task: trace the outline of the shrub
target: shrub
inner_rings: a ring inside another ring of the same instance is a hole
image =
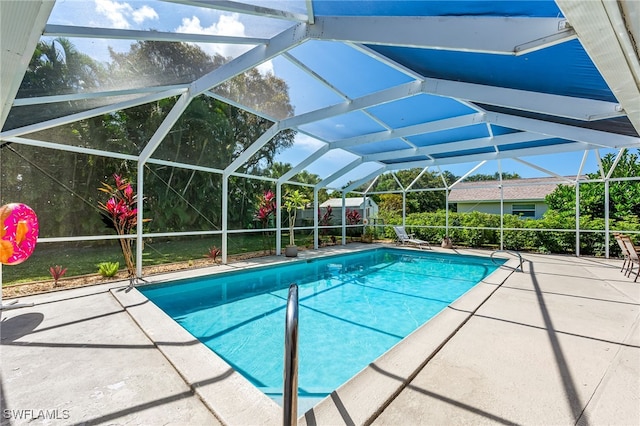
[[[116,275],[119,269],[119,262],[103,262],[98,264],[98,272],[101,276],[106,277],[112,277]]]

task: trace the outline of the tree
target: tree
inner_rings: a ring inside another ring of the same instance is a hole
[[[619,181],[610,183],[609,190],[609,202],[610,218],[616,220],[627,220],[640,217],[640,186],[637,181]],[[604,218],[605,198],[604,183],[600,182],[580,183],[580,215],[595,218]],[[563,216],[575,216],[575,187],[567,185],[559,185],[553,192],[546,197],[546,201],[550,209]],[[633,177],[640,177],[640,160],[638,155],[627,150],[622,155],[610,178]],[[615,162],[615,155],[607,154],[602,159],[602,167],[606,176]],[[601,179],[600,173],[588,173],[587,177],[594,180]]]
[[[406,201],[407,213],[436,211],[445,208],[446,197],[445,196],[443,178],[448,184],[452,184],[458,178],[450,172],[445,171],[441,174],[436,172],[428,171],[421,175],[421,169],[410,169],[396,172],[396,176],[404,188],[408,188],[411,183],[420,175],[418,179],[411,187],[410,191],[406,195]],[[400,189],[394,177],[388,173],[380,176],[375,187],[375,191],[391,191]],[[380,204],[382,200],[381,194],[373,196],[374,200]],[[423,190],[426,189],[438,189],[443,188],[442,190]]]
[[[91,235],[104,232],[96,210],[95,188],[113,172],[136,179],[136,164],[125,160],[52,150],[5,143],[2,147],[2,195],[12,199],[29,200],[30,205],[49,216],[42,229],[44,236]],[[78,53],[69,41],[59,40],[52,43],[39,43],[18,96],[71,93],[83,90],[106,90],[111,88],[140,87],[190,82],[224,64],[227,58],[209,55],[191,44],[143,41],[132,44],[128,53],[111,52],[112,62],[106,65],[94,63],[85,55]],[[264,118],[204,95],[196,97],[153,154],[154,158],[214,168],[224,169],[262,135],[274,123]],[[149,226],[161,231],[213,229],[221,224],[222,179],[220,174],[149,164],[145,170],[145,211],[154,216]],[[134,155],[141,152],[175,103],[174,97],[43,131],[33,136],[44,140]],[[281,114],[292,114],[285,83],[272,75],[265,76],[253,70],[215,89],[231,94],[243,91],[260,99],[268,99],[269,108]],[[257,195],[267,189],[262,181],[232,175],[229,179],[230,196],[229,222],[231,226],[244,226],[252,222]],[[292,144],[295,132],[281,131],[257,152],[239,171],[259,175],[267,172],[277,152]],[[34,117],[18,117],[12,114],[6,122],[11,129],[33,121]],[[58,104],[51,104],[51,114],[67,113]],[[68,103],[69,108],[87,108],[87,103]],[[241,81],[249,82],[251,87],[241,87]],[[39,106],[38,115],[49,106]],[[79,222],[74,217],[87,218]]]
[[[379,209],[383,211],[391,212],[395,212],[401,214],[402,212],[402,196],[399,194],[380,194],[379,199]]]
[[[500,180],[500,172],[496,172],[493,174],[475,174],[467,177],[464,181],[470,182],[485,181]],[[502,172],[502,180],[518,179],[522,178],[518,173]]]
[[[205,95],[195,98],[154,153],[154,157],[181,163],[224,169],[274,124],[268,120]],[[221,224],[221,176],[199,171],[165,167],[154,169],[155,178],[150,185],[145,184],[145,193],[149,191],[148,208],[162,213],[162,220],[154,220],[153,225],[164,230],[176,230],[185,227],[196,229],[209,229]],[[226,63],[226,59],[219,55],[211,57],[198,47],[184,43],[174,43],[142,41],[134,44],[129,52],[121,53],[112,52],[113,63],[110,69],[120,79],[130,78],[146,85],[152,76],[155,84],[173,84],[177,82],[191,81]],[[237,100],[241,93],[250,94],[258,99],[268,99],[268,107],[289,115],[292,110],[284,82],[271,75],[262,75],[256,70],[251,70],[214,89],[218,94]],[[229,220],[231,226],[243,227],[252,222],[255,209],[256,195],[268,189],[263,182],[242,177],[230,176],[228,197],[230,201]],[[241,173],[265,175],[273,162],[276,153],[292,144],[296,132],[289,130],[279,133],[237,170]],[[158,126],[148,126],[143,116],[126,116],[127,133],[145,144]],[[144,129],[144,134],[134,133],[138,129]]]
[[[49,237],[97,234],[103,231],[101,222],[95,212],[97,208],[94,203],[95,189],[104,177],[95,173],[95,168],[105,164],[123,164],[120,160],[9,143],[3,143],[1,147],[2,170],[1,189],[3,199],[23,200],[41,215],[46,211],[46,219],[41,221],[41,236]],[[107,78],[105,67],[76,49],[67,39],[58,38],[49,42],[40,41],[36,46],[17,94],[17,98],[66,94],[99,90]],[[15,128],[94,107],[98,100],[60,102],[12,109],[5,124],[5,129]],[[68,125],[29,134],[30,138],[75,145],[93,147],[80,138],[76,127]],[[75,220],[80,216],[84,220]]]

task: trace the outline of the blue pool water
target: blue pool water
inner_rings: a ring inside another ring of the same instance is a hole
[[[359,253],[324,258],[244,271],[142,287],[141,292],[203,343],[214,351],[265,393],[277,401],[281,399],[283,382],[284,332],[286,301],[289,284],[296,282],[299,288],[299,398],[320,398],[329,394],[496,269],[497,265],[485,258],[391,249],[377,249]]]

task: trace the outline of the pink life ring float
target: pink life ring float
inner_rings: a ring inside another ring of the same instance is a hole
[[[37,217],[34,211],[28,205],[17,203],[11,203],[0,207],[0,263],[7,265],[16,265],[21,263],[27,259],[33,252],[35,248],[38,236],[39,229]]]

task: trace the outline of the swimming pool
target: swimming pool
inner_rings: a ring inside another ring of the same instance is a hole
[[[282,392],[284,312],[289,284],[295,281],[299,286],[300,309],[299,388],[300,406],[308,406],[337,388],[496,269],[497,265],[482,257],[419,252],[396,249],[377,249],[358,253],[298,262],[157,285],[139,287],[142,293],[266,394],[279,402]]]

